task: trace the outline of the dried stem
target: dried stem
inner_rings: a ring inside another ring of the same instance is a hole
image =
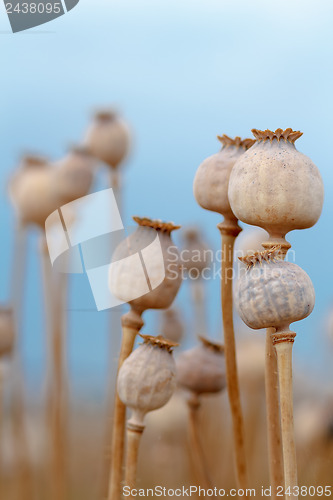
[[[198,419],[201,403],[197,395],[193,394],[191,398],[188,400],[189,416],[190,446],[191,456],[193,460],[195,475],[199,482],[199,485],[206,489],[212,488],[212,482],[209,475],[207,466],[204,455],[200,438],[200,424]]]
[[[66,294],[66,274],[59,274],[57,281],[53,275],[45,238],[46,237],[42,237],[41,244],[41,253],[43,274],[44,290],[48,336],[49,364],[47,404],[47,414],[50,432],[51,452],[51,463],[52,493],[54,500],[61,500],[66,498],[66,470],[67,466],[66,461],[66,428],[67,414],[66,395],[67,397],[65,374],[65,347],[64,328],[65,324],[64,311],[65,307],[64,302]]]
[[[205,310],[205,302],[204,283],[202,278],[195,280],[190,280],[191,291],[193,304],[194,308],[194,316],[195,322],[194,327],[196,336],[207,336],[207,328]]]
[[[233,261],[233,252],[235,239],[241,230],[237,223],[232,223],[224,222],[218,225],[222,238],[222,256],[221,285],[222,307],[226,369],[227,386],[232,419],[234,448],[236,467],[236,476],[238,487],[246,490],[247,484],[247,475],[245,445],[243,416],[241,407],[239,385],[237,369],[233,320],[232,285]]]
[[[293,488],[298,485],[297,478],[297,468],[296,453],[294,435],[293,410],[292,366],[292,349],[295,334],[289,331],[287,332],[280,332],[273,334],[273,341],[276,350],[277,356],[279,380],[280,398],[281,425],[282,433],[283,456],[284,468],[284,481],[285,489],[290,488],[291,495],[286,495],[286,499],[291,497],[297,499],[299,495],[293,494]]]
[[[107,498],[108,493],[111,453],[110,448],[112,433],[112,428],[110,424],[115,398],[115,388],[114,383],[116,379],[117,371],[117,364],[115,363],[116,353],[118,353],[120,345],[121,329],[118,313],[114,309],[109,311],[108,330],[108,371],[107,388],[106,411],[106,426],[104,439],[106,444],[105,449],[106,451],[103,460],[101,479],[101,498]],[[123,217],[122,208],[122,201],[121,178],[118,168],[107,168],[109,180],[109,185],[113,190],[116,200],[119,212]]]
[[[143,425],[132,424],[130,420],[127,424],[127,447],[126,454],[125,477],[125,485],[129,487],[131,491],[136,488],[137,471],[138,459],[139,448],[142,434],[144,429]],[[129,496],[130,499],[136,497]]]
[[[125,427],[126,411],[126,407],[116,392],[114,411],[112,436],[111,459],[111,468],[109,482],[108,500],[119,500],[121,495],[122,475],[123,467]],[[143,325],[141,318],[138,314],[131,310],[130,313],[125,314],[122,318],[122,334],[121,349],[118,362],[118,373],[124,361],[132,352],[136,336]],[[130,315],[134,316],[133,321]]]
[[[29,460],[29,450],[25,419],[26,409],[24,394],[25,390],[24,383],[23,363],[22,354],[22,323],[24,307],[24,299],[26,268],[27,246],[27,233],[26,229],[22,224],[18,224],[15,231],[14,252],[12,264],[12,271],[10,296],[13,309],[16,333],[16,337],[12,366],[12,397],[11,404],[12,418],[15,440],[15,451],[18,469],[17,478],[17,484],[19,492],[19,498],[22,500],[31,500],[34,494],[33,477],[32,469]]]
[[[265,371],[266,414],[267,418],[267,433],[268,445],[269,463],[270,483],[272,490],[271,498],[274,500],[277,499],[277,487],[282,486],[284,481],[283,472],[282,446],[281,435],[279,400],[278,378],[277,359],[276,353],[272,341],[271,335],[276,330],[268,327],[266,335],[266,348]]]

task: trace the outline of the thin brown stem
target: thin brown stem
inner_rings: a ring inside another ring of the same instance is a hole
[[[131,491],[136,488],[138,459],[139,449],[142,434],[144,429],[144,425],[134,425],[129,421],[127,425],[127,445],[126,454],[125,475],[125,479],[124,486],[129,487]],[[135,499],[131,494],[128,498]]]
[[[108,493],[110,465],[110,448],[112,432],[112,428],[110,424],[115,396],[115,382],[117,374],[117,365],[114,361],[118,352],[120,344],[121,328],[118,313],[113,309],[109,310],[108,333],[109,333],[108,340],[108,371],[107,386],[106,409],[106,425],[104,441],[106,443],[105,450],[105,454],[103,460],[101,478],[101,498],[106,498]],[[122,207],[122,201],[121,180],[119,170],[108,167],[107,171],[109,179],[109,185],[112,189],[115,197],[120,214],[123,218]],[[111,245],[111,255],[113,250]]]
[[[111,468],[109,481],[108,500],[119,500],[121,495],[124,449],[125,428],[126,412],[126,407],[119,397],[116,391],[115,401],[113,423],[111,454]],[[132,352],[136,336],[143,324],[141,318],[137,315],[134,320],[128,319],[130,314],[135,314],[131,311],[122,317],[122,334],[121,349],[118,362],[118,373],[124,361]]]
[[[233,252],[235,239],[241,230],[237,223],[232,224],[225,222],[218,225],[220,231],[222,236],[222,258],[221,281],[222,310],[224,335],[227,386],[232,419],[234,449],[235,457],[237,486],[246,490],[247,484],[247,473],[243,417],[240,399],[240,394],[237,368],[233,319],[232,279],[233,269]]]
[[[284,483],[283,470],[282,447],[280,418],[279,399],[278,377],[277,358],[274,346],[273,346],[271,334],[275,332],[275,329],[269,327],[266,334],[266,348],[265,371],[266,414],[267,422],[267,435],[268,445],[269,465],[270,483],[272,490],[271,497],[273,500],[277,499],[278,486],[282,487]]]
[[[32,500],[34,497],[34,487],[32,466],[29,460],[29,448],[26,425],[26,411],[25,390],[23,366],[22,341],[22,325],[24,306],[24,298],[26,275],[27,241],[27,230],[22,224],[18,224],[15,231],[14,251],[12,265],[11,288],[11,301],[13,309],[16,333],[16,338],[12,364],[12,379],[11,416],[13,427],[15,443],[15,452],[17,463],[17,481],[18,495],[21,500]]]
[[[285,490],[290,489],[290,495],[286,494],[286,499],[291,497],[297,499],[298,495],[293,493],[298,485],[297,478],[297,469],[296,452],[294,434],[293,409],[292,367],[292,352],[293,342],[295,334],[291,332],[279,332],[279,334],[273,334],[274,343],[277,355],[279,380],[280,400],[281,424],[282,436]]]
[[[206,489],[212,488],[212,484],[205,459],[200,436],[200,432],[199,411],[201,404],[197,395],[193,395],[188,401],[189,417],[189,424],[190,446],[191,456],[193,461],[195,476],[199,481],[199,485]]]
[[[196,335],[207,336],[207,328],[205,312],[205,302],[204,297],[205,299],[204,288],[204,283],[202,279],[198,279],[196,280],[190,280],[193,304],[194,308],[194,314],[195,324],[194,326]]]
[[[56,277],[53,273],[47,249],[45,238],[43,237],[41,243],[41,252],[42,256],[44,289],[46,312],[48,339],[49,372],[48,377],[47,408],[48,423],[50,432],[51,454],[51,475],[52,493],[54,500],[62,500],[66,498],[66,471],[67,467],[66,460],[66,437],[67,411],[66,398],[67,394],[66,390],[65,367],[65,333],[64,329],[65,323],[65,314],[66,274],[60,274]]]

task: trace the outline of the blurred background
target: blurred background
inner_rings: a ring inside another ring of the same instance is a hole
[[[196,225],[202,228],[204,241],[216,251],[220,245],[220,236],[216,226],[220,221],[219,215],[202,210],[193,199],[192,186],[195,171],[203,159],[219,150],[216,134],[251,137],[251,128],[271,129],[291,127],[304,133],[295,146],[310,157],[322,172],[326,195],[322,217],[314,228],[304,231],[295,231],[287,237],[295,251],[296,261],[311,276],[316,292],[316,306],[311,316],[296,326],[297,338],[294,348],[295,365],[305,384],[321,387],[323,394],[332,392],[333,381],[332,346],[327,335],[329,314],[333,307],[332,267],[330,262],[332,242],[333,176],[331,164],[333,51],[332,27],[333,5],[327,0],[281,0],[278,4],[261,0],[226,1],[126,0],[119,1],[81,0],[74,10],[54,21],[26,32],[12,34],[3,4],[0,5],[0,26],[2,82],[0,127],[1,147],[1,199],[0,216],[1,230],[0,297],[2,302],[8,302],[13,253],[15,218],[7,193],[8,181],[18,164],[22,154],[29,152],[39,153],[54,161],[62,158],[70,144],[81,142],[95,110],[108,106],[115,107],[130,125],[133,140],[130,154],[122,167],[124,195],[122,217],[125,225],[132,225],[131,216],[136,215],[173,221],[185,227]],[[89,403],[92,416],[105,404],[108,352],[108,321],[111,314],[120,319],[123,308],[97,313],[86,276],[72,275],[70,279],[68,314],[68,364],[70,391],[80,402]],[[25,382],[30,400],[38,403],[42,397],[45,368],[45,331],[43,319],[43,292],[37,253],[38,233],[30,231],[23,328],[23,351]],[[207,283],[208,336],[221,340],[219,277]],[[185,346],[191,344],[193,337],[193,313],[189,299],[188,283],[184,283],[176,302],[186,320]],[[145,317],[144,333],[159,333],[159,314],[150,312]],[[93,190],[107,187],[105,175],[98,174]],[[180,230],[174,239],[181,245],[182,237]]]

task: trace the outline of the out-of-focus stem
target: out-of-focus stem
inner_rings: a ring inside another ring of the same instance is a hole
[[[199,411],[201,404],[197,395],[193,394],[191,398],[188,401],[189,416],[190,450],[194,466],[195,474],[201,487],[208,489],[212,487],[212,483],[209,474],[203,451],[202,444],[200,438],[200,424],[198,419],[199,415]]]
[[[41,252],[46,312],[49,366],[47,400],[47,414],[50,433],[51,453],[51,494],[54,500],[64,500],[67,494],[66,479],[67,464],[66,459],[67,455],[66,444],[67,407],[66,400],[67,395],[65,371],[65,303],[67,278],[65,274],[59,273],[56,277],[53,273],[44,236],[41,241]]]
[[[23,347],[22,336],[25,285],[26,277],[27,241],[27,230],[20,222],[15,229],[15,235],[12,265],[10,298],[13,310],[16,334],[16,339],[13,353],[12,366],[12,384],[11,415],[14,433],[15,451],[17,466],[17,477],[18,495],[21,500],[32,500],[34,496],[33,474],[31,465],[29,461],[29,449],[26,425],[26,408],[24,396],[25,389],[24,384],[24,375],[23,371],[24,365],[22,351]]]

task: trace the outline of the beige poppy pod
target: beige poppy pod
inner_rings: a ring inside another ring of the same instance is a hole
[[[95,164],[95,159],[86,148],[80,147],[73,147],[66,156],[66,157],[55,164],[53,172],[54,182],[52,183],[55,195],[59,200],[59,206],[65,204],[82,197],[88,194],[93,180],[93,172]]]
[[[225,135],[217,137],[222,144],[221,151],[209,157],[202,162],[197,171],[194,180],[193,188],[195,198],[199,205],[205,209],[213,211],[222,214],[226,220],[235,221],[235,217],[229,203],[228,196],[228,188],[230,173],[235,163],[242,155],[246,151],[250,148],[255,141],[251,139],[247,139],[241,140],[240,136],[233,139]]]
[[[10,197],[16,212],[22,224],[36,224],[43,227],[46,219],[54,210],[56,207],[55,199],[52,193],[51,184],[52,167],[47,162],[44,158],[35,156],[25,156],[22,160],[19,168],[11,179],[9,185],[9,191]]]
[[[161,336],[156,337],[147,335],[140,335],[144,341],[124,362],[121,367],[119,372],[117,384],[118,395],[123,403],[127,406],[132,409],[132,417],[130,421],[132,425],[143,425],[144,418],[147,413],[162,407],[169,401],[176,387],[176,368],[172,353],[172,349],[178,344],[166,340]]]
[[[315,301],[315,292],[311,281],[307,273],[294,263],[286,262],[281,259],[281,246],[241,258],[248,266],[247,272],[238,280],[235,292],[235,303],[241,319],[252,329],[257,329],[273,327],[279,330],[289,329],[290,323],[304,319],[312,312]]]
[[[14,346],[15,336],[15,330],[13,312],[10,308],[0,307],[0,358],[3,356],[10,355],[12,351]]]
[[[162,334],[165,338],[174,342],[179,343],[183,337],[184,331],[184,325],[182,321],[179,313],[177,309],[171,308],[162,312],[161,330]]]
[[[261,243],[268,239],[268,233],[263,229],[258,227],[254,228],[250,227],[243,230],[238,237],[235,244],[235,255],[240,257],[245,256],[250,253],[254,253],[258,251],[263,251],[264,249]]]
[[[190,391],[198,395],[210,393],[216,393],[222,391],[226,386],[226,372],[224,356],[224,348],[221,344],[213,342],[203,337],[199,337],[200,344],[193,348],[181,354],[177,360],[177,377],[178,383],[181,387]]]
[[[270,239],[278,243],[281,239],[281,244],[285,243],[284,238],[287,233],[292,230],[309,228],[317,222],[322,210],[324,193],[322,179],[318,169],[308,157],[298,151],[293,143],[303,134],[288,127],[285,131],[278,129],[274,132],[268,130],[262,131],[254,129],[252,131],[256,139],[255,144],[239,158],[232,171],[230,178],[228,194],[232,210],[238,219],[251,225],[262,227],[270,234]]]
[[[123,161],[129,150],[130,140],[130,133],[127,124],[113,111],[101,111],[95,115],[94,120],[86,135],[85,142],[86,145],[92,154],[98,159],[112,168],[117,168],[119,164]]]
[[[178,291],[182,281],[181,260],[178,250],[171,238],[171,232],[180,227],[173,224],[146,218],[133,217],[138,226],[135,232],[128,236],[116,249],[112,257],[112,262],[109,272],[109,289],[119,299],[130,304],[135,311],[141,312],[147,309],[164,309],[169,307],[173,301]]]
[[[209,249],[202,239],[199,230],[196,228],[190,228],[185,231],[184,236],[184,246],[182,250],[182,257],[183,267],[190,272],[197,272],[199,276],[204,269],[210,266],[211,262],[209,253]]]

